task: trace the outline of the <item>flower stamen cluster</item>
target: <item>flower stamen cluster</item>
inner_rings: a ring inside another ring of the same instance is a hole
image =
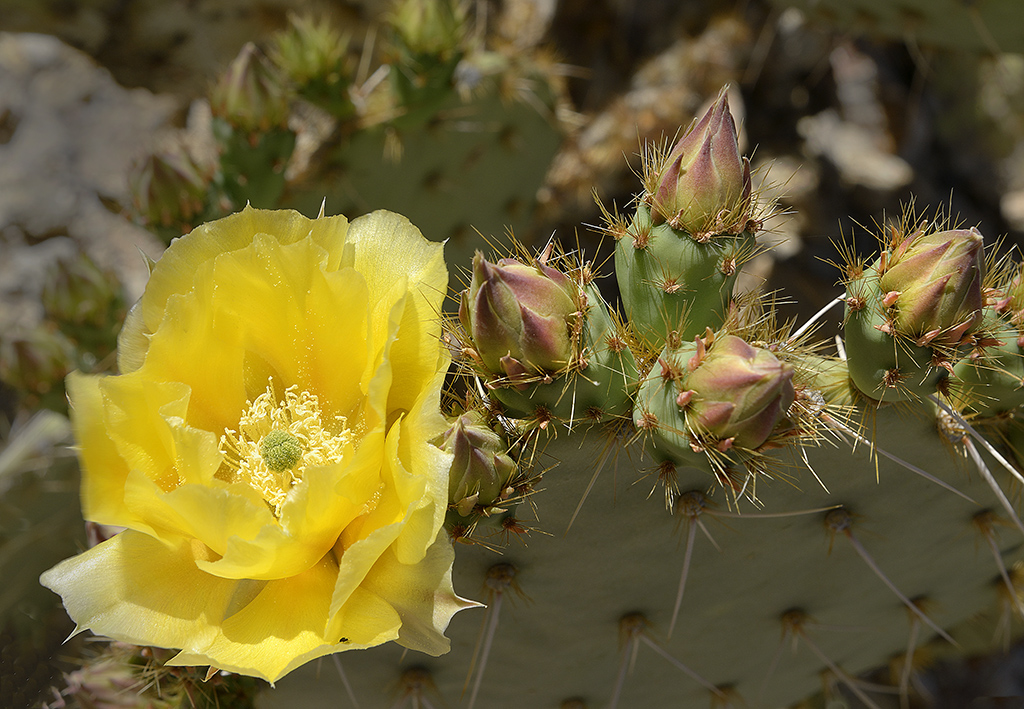
[[[225,464],[230,482],[244,482],[259,492],[273,510],[276,518],[280,519],[281,511],[290,490],[301,481],[303,472],[307,467],[329,465],[341,461],[355,438],[344,416],[336,416],[325,421],[321,413],[318,397],[293,385],[285,390],[283,400],[278,401],[272,381],[265,391],[249,404],[240,419],[237,430],[226,429],[220,440],[220,449],[225,455]]]

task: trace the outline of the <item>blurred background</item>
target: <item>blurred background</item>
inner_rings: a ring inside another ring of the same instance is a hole
[[[90,651],[84,642],[60,645],[72,629],[55,596],[37,586],[38,573],[90,543],[77,506],[77,469],[70,443],[62,381],[68,370],[113,371],[116,335],[128,306],[142,293],[148,265],[173,237],[246,204],[358,215],[379,207],[404,212],[431,239],[446,240],[452,271],[467,269],[474,250],[515,239],[539,248],[553,235],[599,264],[612,250],[601,232],[602,209],[627,211],[640,183],[642,145],[671,143],[726,85],[763,206],[765,253],[744,267],[746,288],[785,289],[784,314],[804,317],[838,294],[837,243],[870,253],[885,224],[929,218],[976,227],[1004,252],[1024,240],[1024,4],[1019,0],[486,0],[469,3],[299,0],[0,0],[0,579],[0,707],[75,705],[65,679]],[[940,666],[924,681],[934,707],[992,706],[980,697],[1020,695],[1024,686],[1018,652]]]

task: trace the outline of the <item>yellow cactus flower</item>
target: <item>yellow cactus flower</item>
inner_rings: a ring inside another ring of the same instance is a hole
[[[206,665],[274,681],[314,657],[391,641],[435,656],[449,650],[444,631],[455,612],[476,604],[456,596],[451,583],[452,547],[443,530],[451,456],[429,443],[446,430],[438,398],[450,357],[440,343],[439,307],[448,283],[441,245],[428,242],[403,216],[381,210],[350,222],[342,216],[310,220],[295,212],[250,209],[208,224],[175,241],[155,265],[143,297],[130,312],[119,340],[117,376],[70,375],[67,383],[83,471],[82,498],[85,519],[126,530],[42,574],[41,583],[60,594],[78,628],[131,643],[181,649],[170,664]]]

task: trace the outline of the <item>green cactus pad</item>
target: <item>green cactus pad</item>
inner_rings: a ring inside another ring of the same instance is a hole
[[[676,331],[683,340],[691,340],[709,326],[715,329],[722,324],[740,266],[755,250],[755,237],[747,231],[735,236],[716,236],[701,244],[686,233],[672,229],[667,223],[653,224],[649,208],[639,203],[634,219],[623,236],[616,241],[615,268],[626,315],[637,333],[655,353],[663,347],[669,332]]]

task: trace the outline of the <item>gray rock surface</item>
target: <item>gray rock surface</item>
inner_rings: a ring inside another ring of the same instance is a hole
[[[126,177],[131,161],[170,120],[177,107],[176,99],[140,89],[128,90],[118,85],[105,69],[98,67],[90,58],[47,35],[0,33],[0,333],[33,326],[41,315],[39,292],[43,275],[56,259],[71,257],[81,249],[101,265],[112,268],[121,277],[132,299],[141,294],[147,272],[139,250],[156,258],[163,246],[147,231],[131,223],[119,210],[130,199]]]

